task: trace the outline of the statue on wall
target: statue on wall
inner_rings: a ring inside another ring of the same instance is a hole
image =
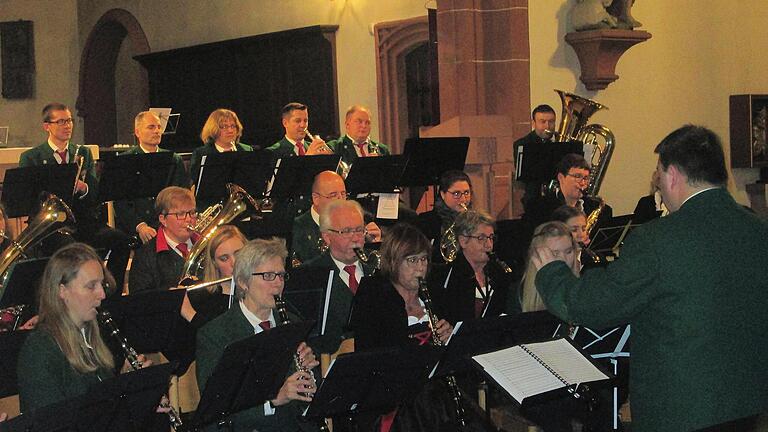
[[[578,31],[600,29],[631,29],[641,26],[641,23],[634,19],[631,14],[631,8],[635,0],[576,0],[571,10],[571,23],[574,29]]]

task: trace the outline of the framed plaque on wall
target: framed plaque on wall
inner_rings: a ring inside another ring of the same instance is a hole
[[[730,135],[731,167],[736,168],[768,167],[768,95],[732,95],[729,100],[730,110]]]
[[[13,21],[0,23],[0,52],[2,67],[2,97],[8,99],[21,99],[34,97],[34,77],[35,65],[33,31],[33,21]]]

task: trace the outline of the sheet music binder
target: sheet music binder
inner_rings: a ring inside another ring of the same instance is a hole
[[[587,355],[582,352],[568,338],[561,338],[550,341],[528,344],[522,344],[472,357],[474,363],[487,379],[507,394],[520,405],[526,405],[561,396],[569,393],[577,398],[581,397],[581,390],[586,385],[605,385],[611,382],[613,376],[604,371]],[[536,381],[538,386],[533,388],[530,383]],[[521,385],[523,380],[527,381],[525,385]]]
[[[555,177],[557,166],[565,155],[570,154],[575,154],[584,155],[583,144],[579,142],[572,142],[532,143],[525,143],[517,148],[516,161],[516,180],[527,182],[547,183]]]
[[[125,154],[103,161],[102,175],[100,180],[99,197],[100,202],[154,197],[171,182],[175,165],[172,152],[158,152],[156,153],[134,154]]]

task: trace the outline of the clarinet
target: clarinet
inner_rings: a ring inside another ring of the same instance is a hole
[[[98,310],[98,321],[109,331],[109,335],[118,342],[130,366],[132,371],[138,370],[142,368],[143,364],[137,352],[133,347],[129,345],[126,339],[122,334],[114,322],[109,312],[104,310]],[[167,414],[172,427],[176,431],[183,431],[183,423],[179,415],[169,403],[167,404],[161,404],[161,407],[170,409]]]
[[[278,317],[279,325],[285,325],[290,323],[290,319],[288,317],[286,303],[280,295],[275,295],[274,298]],[[303,365],[300,357],[298,353],[294,353],[293,359],[294,361],[294,368],[300,372],[305,372],[309,374],[313,382],[316,382],[313,371]],[[321,432],[329,432],[329,428],[325,419],[320,419],[318,426]],[[310,397],[310,393],[303,393],[305,396]]]
[[[443,344],[437,332],[437,323],[439,320],[432,310],[432,300],[428,288],[426,280],[419,276],[418,281],[419,287],[418,294],[425,306],[425,311],[428,317],[432,333],[431,343],[436,346],[442,346]],[[463,429],[466,425],[464,408],[462,402],[462,396],[454,375],[446,375],[445,380],[448,385],[454,405],[456,415],[459,423]]]

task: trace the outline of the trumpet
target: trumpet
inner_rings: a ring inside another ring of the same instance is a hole
[[[77,169],[73,189],[73,196],[77,191],[77,186],[79,181],[83,181],[85,173],[83,172],[84,162],[84,156],[80,152],[81,146],[83,145],[79,144],[76,146],[74,158],[77,165]]]
[[[333,153],[333,150],[324,143],[323,144],[320,148],[319,151],[325,153]],[[311,134],[308,128],[307,127],[304,131],[306,135],[306,136],[310,138],[310,140],[314,141],[317,139],[322,139],[318,137],[320,136],[315,136]]]
[[[133,371],[143,368],[143,364],[137,352],[133,347],[129,345],[126,339],[122,334],[114,322],[109,311],[99,309],[98,312],[98,321],[109,331],[109,335],[117,341],[125,355],[130,366]],[[161,407],[170,409],[167,414],[172,427],[175,431],[181,431],[183,427],[183,423],[179,415],[168,402],[163,402]]]

